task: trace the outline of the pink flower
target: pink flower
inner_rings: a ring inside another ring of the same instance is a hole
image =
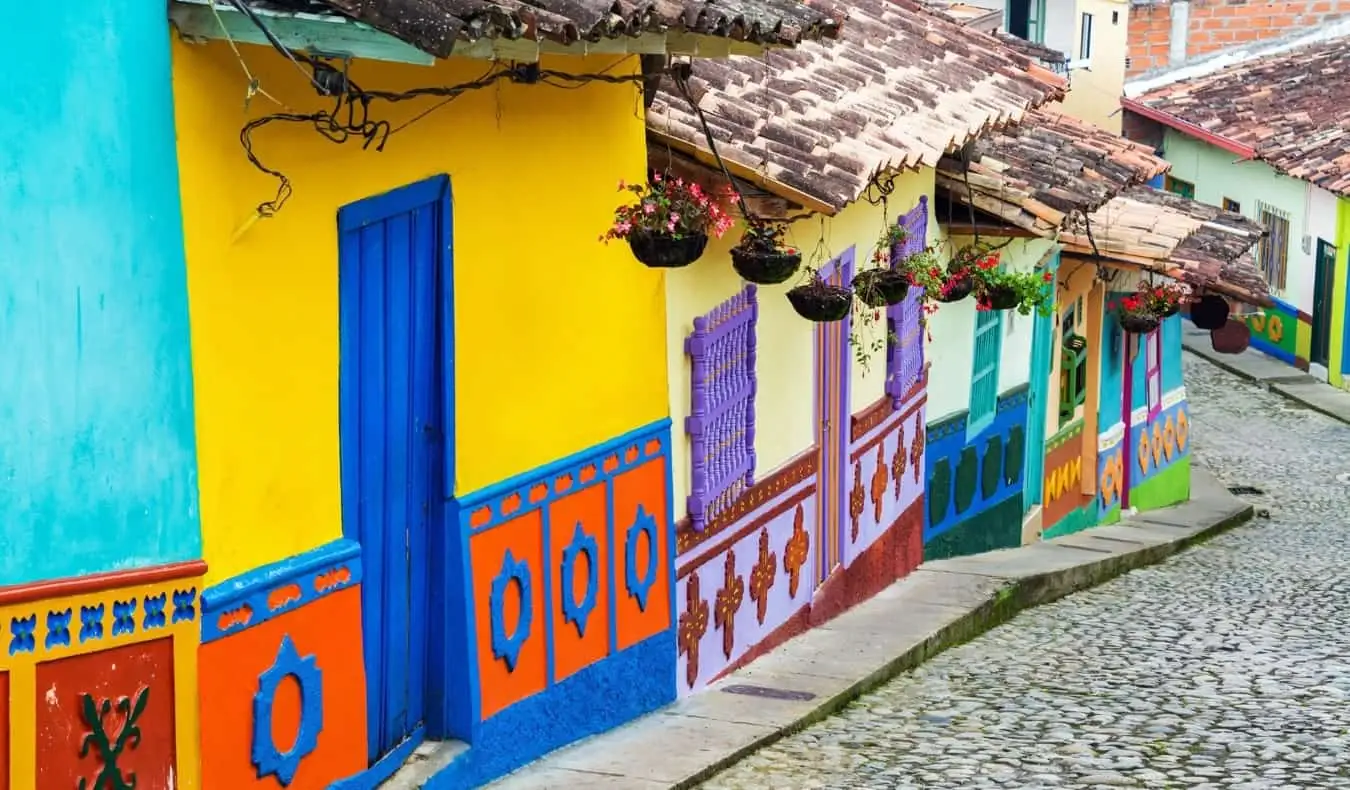
[[[653,181],[656,183],[661,183],[662,179],[661,173],[658,172],[653,174]]]
[[[670,219],[671,223],[678,223],[680,220],[680,214],[677,212],[671,212],[669,219]]]
[[[643,203],[642,207],[643,213],[649,215],[655,212],[656,208],[654,204],[648,201]]]

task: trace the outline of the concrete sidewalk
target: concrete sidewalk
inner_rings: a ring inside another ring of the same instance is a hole
[[[1024,547],[928,563],[872,599],[785,644],[704,691],[615,730],[562,749],[489,786],[498,790],[537,790],[541,788],[581,788],[639,790],[692,787],[746,755],[835,712],[854,699],[947,648],[965,642],[1024,610],[1096,585],[1135,568],[1156,563],[1194,543],[1252,518],[1253,507],[1235,498],[1198,464],[1192,472],[1192,500],[1182,505],[1148,512],[1115,524]]]
[[[1350,393],[1323,382],[1283,361],[1252,349],[1233,355],[1216,353],[1212,348],[1209,332],[1196,328],[1188,322],[1183,322],[1183,348],[1227,371],[1265,387],[1271,391],[1334,419],[1350,424]]]

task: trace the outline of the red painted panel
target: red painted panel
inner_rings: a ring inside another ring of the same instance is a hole
[[[0,677],[0,790],[8,790],[10,786],[10,764],[9,709],[11,705],[9,676],[9,672],[1,672]]]
[[[664,458],[658,458],[614,477],[615,577],[617,647],[621,650],[669,628],[671,612],[670,546],[666,494],[666,462]],[[639,578],[645,578],[651,562],[656,564],[655,582],[649,591],[644,609],[627,588],[627,543],[629,527],[635,522],[639,506],[655,519],[658,539],[653,547],[643,535],[634,535],[637,540],[635,569]]]
[[[323,726],[316,749],[300,763],[299,769],[287,790],[322,790],[335,781],[366,769],[366,701],[361,629],[360,584],[327,595],[309,604],[200,647],[201,752],[203,788],[281,790],[276,777],[259,780],[251,760],[254,697],[259,688],[259,676],[274,664],[283,637],[289,634],[301,656],[315,655],[322,676]],[[273,710],[275,743],[281,749],[293,742],[299,720],[299,696],[289,680],[279,690]],[[142,782],[141,787],[162,787]]]
[[[550,506],[551,548],[549,557],[552,573],[552,606],[555,664],[554,678],[556,682],[605,657],[608,652],[609,617],[608,610],[608,541],[606,517],[606,491],[604,485],[596,485],[558,500]],[[585,534],[595,538],[595,557],[588,559],[583,552],[574,562],[571,589],[563,589],[564,552],[572,545],[578,523]],[[581,605],[586,599],[591,561],[596,566],[594,604],[586,619],[584,635],[579,634],[577,623],[565,620],[563,603],[565,599]]]
[[[114,771],[129,785],[134,774],[136,787],[171,788],[176,775],[175,748],[174,664],[172,640],[167,638],[41,663],[36,669],[36,790],[71,790],[84,779],[90,788],[115,786]],[[80,756],[87,742],[87,754]]]
[[[547,680],[545,629],[542,523],[541,511],[536,509],[471,537],[470,548],[473,577],[472,588],[476,627],[481,716],[485,720],[512,703],[544,690]],[[520,591],[515,582],[507,583],[504,596],[505,632],[508,637],[515,635],[526,605],[529,609],[529,628],[513,669],[493,654],[490,599],[494,580],[501,576],[505,555],[509,549],[514,562],[527,564],[530,582],[528,591]]]

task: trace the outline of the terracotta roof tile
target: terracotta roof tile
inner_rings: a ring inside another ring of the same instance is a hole
[[[1092,232],[1090,238],[1079,214],[1062,231],[1058,241],[1071,253],[1134,265],[1169,276],[1198,288],[1211,290],[1250,304],[1271,305],[1268,284],[1253,262],[1250,251],[1264,232],[1259,224],[1238,214],[1146,186],[1132,186],[1086,217]]]
[[[1255,156],[1280,171],[1341,195],[1350,194],[1350,39],[1343,37],[1246,61],[1204,76],[1171,83],[1126,102],[1127,109],[1132,105],[1182,121],[1207,133],[1255,150]]]
[[[847,11],[849,18],[837,43],[805,43],[792,50],[773,50],[761,58],[737,57],[719,61],[695,61],[690,93],[705,113],[721,156],[741,175],[776,193],[805,200],[813,209],[834,212],[859,197],[874,173],[936,164],[943,154],[992,129],[1018,120],[1028,109],[1063,95],[1064,81],[983,33],[963,27],[902,0],[866,0],[846,6],[817,1],[811,7],[837,15]],[[706,159],[707,145],[694,111],[668,78],[648,113],[648,131],[656,138]]]
[[[1016,226],[1050,236],[1072,210],[1093,211],[1130,185],[1143,183],[1168,170],[1169,164],[1153,154],[1152,149],[1048,107],[1027,113],[1020,124],[976,141],[968,173],[959,160],[947,156],[937,167],[936,184],[960,204],[969,205],[967,183],[976,207]]]
[[[841,17],[832,17],[793,0],[649,0],[640,3],[630,0],[264,0],[269,5],[298,10],[313,10],[315,6],[346,14],[438,57],[449,57],[456,43],[498,38],[556,42],[562,44],[625,38],[647,33],[685,33],[731,39],[766,46],[787,45],[837,36]]]

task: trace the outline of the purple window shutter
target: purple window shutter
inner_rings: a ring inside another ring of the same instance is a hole
[[[691,493],[687,502],[693,529],[700,531],[752,484],[755,464],[754,423],[755,418],[757,293],[754,284],[749,286],[702,317],[694,319],[694,332],[686,339],[685,350],[691,361],[691,408],[685,429],[691,440]]]
[[[887,361],[886,394],[891,397],[895,408],[899,408],[904,395],[922,375],[924,356],[924,338],[921,324],[922,310],[922,290],[914,288],[903,302],[888,308],[888,328],[895,339],[889,346]],[[905,257],[921,251],[926,247],[928,216],[928,196],[921,196],[916,206],[896,221],[908,230],[907,240],[892,250],[892,267]]]

